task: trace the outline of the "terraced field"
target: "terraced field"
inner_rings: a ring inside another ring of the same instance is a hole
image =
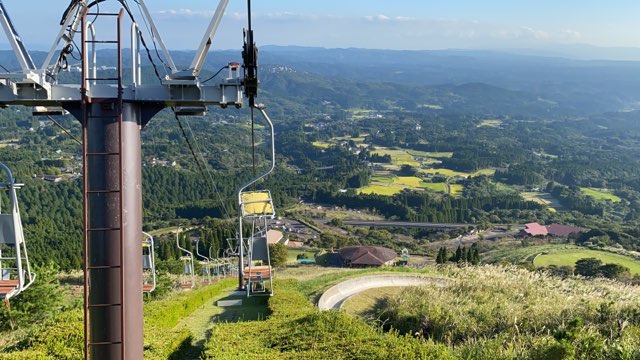
[[[595,199],[600,200],[608,200],[614,202],[621,202],[622,200],[621,198],[613,194],[612,194],[606,190],[593,188],[581,188],[582,193]]]

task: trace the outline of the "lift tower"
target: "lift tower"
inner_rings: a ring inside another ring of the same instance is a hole
[[[60,30],[42,66],[37,67],[22,41],[3,4],[0,0],[0,22],[21,68],[16,72],[0,73],[0,106],[19,105],[38,107],[37,114],[58,114],[64,109],[81,121],[83,136],[85,318],[85,359],[127,359],[138,360],[143,358],[143,288],[140,237],[142,228],[141,153],[140,131],[162,109],[169,107],[184,115],[194,114],[207,106],[242,107],[247,83],[252,107],[256,91],[255,64],[251,62],[249,79],[241,79],[236,65],[230,66],[229,77],[215,83],[201,81],[200,74],[208,52],[229,0],[220,0],[217,8],[189,69],[178,69],[169,54],[143,0],[136,1],[153,39],[160,49],[170,73],[158,83],[143,84],[141,73],[141,47],[145,42],[135,17],[124,0],[73,0],[64,13]],[[71,54],[80,33],[81,71],[80,83],[63,84],[58,81],[60,72],[68,66],[67,57]],[[97,71],[96,46],[110,44],[117,49],[116,69],[105,75]],[[131,47],[131,82],[123,82],[123,50]],[[94,24],[99,21],[111,23],[115,31],[97,36]],[[125,23],[131,23],[129,44],[125,42]],[[245,50],[245,57],[254,58],[253,39],[249,40],[250,53]],[[109,13],[104,5],[116,5],[122,10]]]

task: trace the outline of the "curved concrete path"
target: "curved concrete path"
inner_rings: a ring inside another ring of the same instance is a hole
[[[333,286],[323,293],[318,302],[318,309],[323,310],[340,309],[345,300],[354,295],[363,291],[376,288],[391,287],[396,287],[419,286],[426,284],[434,284],[438,286],[443,286],[447,283],[447,279],[423,276],[419,275],[395,274],[388,274],[384,275],[369,275],[355,278],[344,281]]]

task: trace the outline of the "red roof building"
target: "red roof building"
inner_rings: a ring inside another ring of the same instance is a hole
[[[338,252],[345,265],[358,267],[377,266],[392,265],[397,256],[396,252],[387,248],[375,246],[353,246],[340,249]]]
[[[524,232],[529,235],[532,236],[545,236],[549,233],[546,227],[537,223],[528,223],[530,224],[525,224],[525,227]]]
[[[566,225],[557,224],[553,224],[546,227],[549,235],[560,237],[566,237],[572,234],[578,234],[584,231],[583,229],[577,227]]]

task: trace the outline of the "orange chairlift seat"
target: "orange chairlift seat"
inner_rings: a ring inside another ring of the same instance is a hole
[[[268,169],[242,186],[238,192],[239,216],[239,231],[240,259],[247,296],[262,295],[273,296],[273,271],[271,264],[267,237],[268,221],[275,217],[275,210],[270,192],[267,190],[245,191],[268,175],[275,169],[275,142],[274,127],[263,106],[255,106],[269,125],[271,144],[271,163]],[[251,223],[252,228],[250,237],[245,239],[243,233],[243,226],[245,221]],[[246,240],[247,249],[247,265],[243,266],[244,259],[242,255]]]
[[[8,192],[10,209],[3,211],[0,200],[0,299],[7,300],[19,294],[30,286],[34,281],[36,276],[31,270],[22,225],[16,192],[22,185],[16,184],[11,171],[6,165],[0,163],[0,168],[6,175],[7,181],[0,184],[0,189]]]
[[[154,291],[156,287],[156,280],[155,261],[154,244],[154,240],[153,236],[143,231],[142,252],[143,274],[143,292],[149,293]]]
[[[179,238],[180,228],[176,233],[176,242],[178,249],[184,254],[179,258],[183,263],[183,273],[180,279],[180,289],[193,289],[196,285],[194,269],[194,262],[193,253],[185,249],[180,246]]]

